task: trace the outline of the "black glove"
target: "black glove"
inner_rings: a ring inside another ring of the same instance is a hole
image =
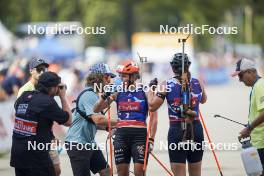
[[[110,96],[116,92],[117,92],[116,87],[114,84],[110,84],[106,86],[110,86],[108,87],[106,92],[103,92],[105,93],[101,96],[103,100],[105,100]]]
[[[105,100],[113,93],[111,92],[105,92],[105,93],[101,95],[101,97],[104,101]]]
[[[154,78],[154,79],[150,81],[149,86],[149,87],[153,88],[151,87],[155,88],[152,90],[155,90],[158,84],[158,82],[157,78]]]
[[[153,151],[154,147],[154,139],[153,138],[149,138],[149,143],[148,152],[151,153]]]

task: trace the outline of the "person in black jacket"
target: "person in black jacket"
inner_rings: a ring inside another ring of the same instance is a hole
[[[15,168],[16,176],[54,176],[55,174],[54,168],[49,154],[51,141],[54,136],[52,130],[53,121],[66,126],[71,126],[71,112],[65,97],[66,91],[66,87],[61,84],[61,78],[56,73],[50,72],[45,72],[40,76],[36,91],[26,91],[18,98],[15,104],[16,117],[15,118],[15,125],[13,131],[10,165]],[[60,108],[54,98],[57,94],[60,97],[62,108]]]

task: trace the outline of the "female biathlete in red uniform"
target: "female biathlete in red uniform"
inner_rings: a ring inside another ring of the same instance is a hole
[[[114,153],[115,157],[115,162],[117,167],[117,171],[119,176],[129,176],[129,166],[131,158],[133,158],[134,166],[134,174],[137,176],[143,176],[143,169],[147,135],[146,121],[148,114],[148,106],[147,95],[144,91],[142,87],[137,87],[136,82],[140,77],[139,72],[139,68],[137,64],[131,61],[125,61],[123,64],[119,65],[117,71],[122,81],[122,91],[119,91],[111,95],[104,93],[101,98],[94,108],[94,112],[99,112],[107,107],[110,101],[115,101],[117,105],[117,113],[119,122],[118,122],[116,131],[113,136]],[[153,148],[154,139],[157,127],[157,114],[155,111],[152,115],[152,119],[150,123],[151,126],[149,142],[150,140],[150,148]]]

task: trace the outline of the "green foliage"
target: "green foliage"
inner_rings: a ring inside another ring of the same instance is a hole
[[[236,20],[242,15],[236,12],[243,9],[246,4],[252,7],[254,16],[253,35],[254,42],[259,42],[264,46],[262,34],[262,30],[264,26],[263,21],[264,9],[263,11],[264,0],[252,0],[254,1],[239,0],[161,0],[74,0],[0,0],[0,19],[10,30],[15,31],[17,24],[24,22],[51,21],[80,21],[85,26],[106,26],[107,35],[86,35],[87,45],[97,45],[106,46],[110,43],[116,42],[120,44],[123,48],[130,47],[130,39],[133,32],[145,31],[158,32],[159,26],[167,24],[173,26],[183,25],[189,23],[196,25],[208,24],[214,26],[222,24],[230,24],[224,14],[230,14],[231,24],[238,25],[243,28],[240,21],[239,25]],[[201,49],[210,49],[210,44],[213,37],[208,36],[200,36],[195,40],[196,45]],[[243,33],[229,38],[235,41],[243,40]]]

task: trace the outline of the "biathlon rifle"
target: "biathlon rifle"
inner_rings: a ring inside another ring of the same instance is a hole
[[[186,122],[181,123],[182,125],[182,129],[184,130],[183,139],[181,140],[186,141],[190,140],[193,141],[194,139],[194,134],[192,121],[191,120],[193,119],[188,119],[187,121],[187,118],[192,118],[187,114],[187,110],[192,109],[191,100],[191,94],[190,81],[189,74],[187,70],[185,70],[185,44],[190,35],[190,34],[184,39],[179,39],[179,42],[181,42],[183,47],[182,48],[182,72],[180,81],[182,86],[181,91],[181,104],[182,102],[181,109],[181,114],[183,119],[184,117],[185,121]]]
[[[191,96],[190,83],[189,76],[187,71],[185,71],[185,44],[190,35],[190,33],[187,38],[183,39],[178,39],[179,43],[182,43],[182,72],[180,81],[181,81],[182,86],[181,90],[182,108],[182,115],[185,119],[187,117],[186,112],[189,110],[187,109],[191,109]]]

